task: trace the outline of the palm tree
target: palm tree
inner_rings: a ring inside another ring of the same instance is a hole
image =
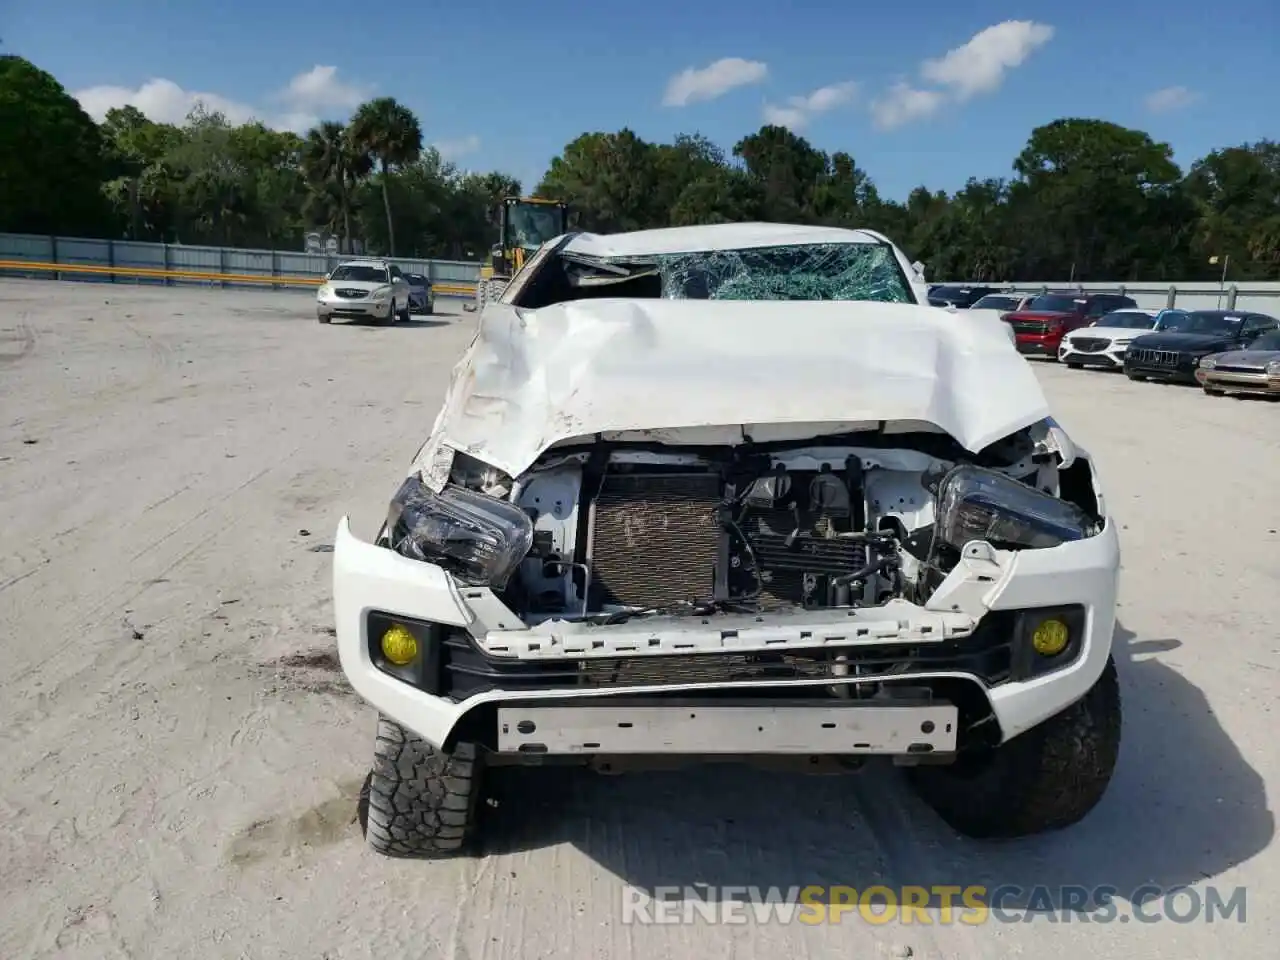
[[[370,101],[359,107],[352,119],[349,129],[351,140],[379,162],[381,170],[381,186],[388,228],[389,256],[395,256],[395,241],[391,207],[388,190],[389,168],[417,161],[421,153],[423,137],[420,123],[412,111],[391,97],[381,97]]]
[[[342,249],[349,253],[351,243],[350,202],[351,193],[359,180],[368,174],[372,166],[372,161],[368,153],[356,144],[341,124],[327,120],[308,132],[302,150],[302,164],[304,175],[315,197],[336,196],[342,225],[343,239]]]

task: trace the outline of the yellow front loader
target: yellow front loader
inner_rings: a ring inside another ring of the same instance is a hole
[[[568,206],[565,202],[532,197],[508,197],[503,199],[499,212],[499,241],[491,250],[488,260],[482,265],[474,303],[467,307],[471,310],[481,310],[489,300],[497,298],[506,284],[524,264],[525,259],[546,242],[568,232]]]

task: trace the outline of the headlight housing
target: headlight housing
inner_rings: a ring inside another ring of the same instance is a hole
[[[1265,368],[1266,374],[1270,377],[1280,377],[1280,360],[1273,360],[1268,363]]]
[[[377,300],[384,300],[391,296],[392,292],[392,286],[384,286],[375,289],[371,294],[372,299]]]
[[[332,293],[332,288],[327,284],[322,284],[317,291],[317,297],[322,298],[329,297]]]
[[[1214,356],[1210,355],[1201,358],[1198,363],[1199,368],[1204,369],[1213,369],[1217,367],[1217,362]]]
[[[972,540],[986,540],[996,548],[1017,549],[1054,547],[1066,542],[1085,539],[1097,533],[1098,523],[1079,507],[994,471],[971,465],[961,465],[950,470],[940,481],[936,499],[937,507],[934,534],[934,549],[944,545],[958,551]]]
[[[533,525],[527,514],[516,505],[455,485],[446,486],[439,495],[429,489],[417,474],[405,481],[392,499],[388,515],[387,527],[389,546],[404,556],[437,564],[468,585],[487,585],[502,590],[532,545]]]

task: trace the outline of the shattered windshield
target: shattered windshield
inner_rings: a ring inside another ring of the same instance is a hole
[[[1242,317],[1210,312],[1194,311],[1162,321],[1162,332],[1169,332],[1224,336],[1232,336],[1239,330],[1242,323]]]
[[[653,257],[614,259],[573,258],[578,264],[597,267],[605,276],[620,279],[647,273],[659,277],[663,299],[845,301],[916,302],[914,294],[889,245],[864,243],[794,245],[658,255]],[[579,282],[591,283],[594,277]]]

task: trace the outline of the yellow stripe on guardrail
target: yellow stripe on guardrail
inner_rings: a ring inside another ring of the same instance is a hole
[[[31,270],[60,273],[77,273],[158,279],[199,280],[214,282],[257,283],[273,285],[293,285],[318,287],[325,281],[322,277],[221,273],[156,268],[111,266],[24,261],[0,260],[0,270]],[[475,284],[456,283],[433,283],[433,290],[438,293],[464,295],[469,296],[475,294]]]

